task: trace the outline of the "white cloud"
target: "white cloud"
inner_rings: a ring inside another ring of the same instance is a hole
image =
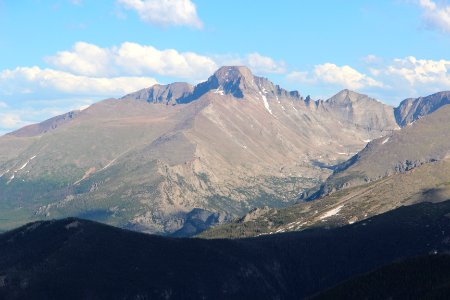
[[[58,52],[55,56],[45,57],[46,62],[58,69],[84,76],[141,76],[145,75],[158,76],[166,76],[187,79],[192,82],[196,82],[209,76],[222,65],[247,65],[255,74],[278,74],[286,72],[286,64],[282,61],[277,61],[267,56],[254,52],[243,57],[226,55],[208,56],[202,55],[192,52],[179,52],[174,49],[167,49],[161,50],[149,45],[142,45],[137,43],[125,42],[118,46],[106,48],[83,42],[77,42],[71,50]]]
[[[75,74],[90,76],[99,76],[112,75],[113,71],[110,66],[111,58],[110,50],[99,47],[95,45],[83,42],[77,42],[71,51],[62,51],[53,56],[46,57],[45,61],[51,65],[59,69],[69,71]]]
[[[156,83],[155,78],[145,77],[115,77],[111,78],[101,77],[91,77],[76,75],[62,71],[51,69],[42,69],[38,67],[19,67],[12,70],[7,69],[0,72],[0,89],[5,95],[20,94],[47,94],[56,91],[60,93],[75,95],[93,95],[118,96],[150,86]]]
[[[3,108],[8,108],[9,106],[6,102],[0,101],[0,109]]]
[[[181,53],[173,49],[159,50],[151,46],[144,46],[139,44],[126,42],[119,47],[113,50],[113,61],[122,71],[128,74],[143,74],[148,73],[161,75],[195,79],[202,78],[209,75],[217,69],[217,65],[211,58],[191,52]]]
[[[286,65],[284,61],[276,61],[270,57],[262,55],[256,52],[254,52],[244,56],[234,55],[215,55],[213,58],[217,66],[232,65],[241,65],[249,67],[253,73],[257,74],[281,74],[286,72]]]
[[[0,129],[11,129],[19,127],[24,125],[24,123],[21,119],[19,114],[7,113],[0,113]]]
[[[277,62],[270,57],[264,56],[258,53],[252,53],[247,56],[246,61],[245,66],[246,65],[256,73],[284,73],[286,70],[285,64],[283,61]]]
[[[170,26],[188,26],[202,29],[203,25],[198,16],[195,4],[190,0],[117,0],[118,3],[127,9],[133,10],[137,12],[141,20],[156,25],[165,27]]]
[[[295,71],[288,74],[287,79],[291,81],[298,81],[304,83],[316,85],[324,84],[329,85],[335,85],[344,88],[355,89],[357,90],[369,87],[383,87],[383,83],[372,78],[346,65],[341,67],[331,63],[326,63],[324,64],[316,65],[312,71],[308,72],[301,72]]]
[[[441,4],[437,4],[437,3],[431,0],[418,0],[419,6],[423,9],[423,13],[422,17],[424,21],[426,26],[431,29],[437,29],[443,32],[450,33],[450,5]]]
[[[381,69],[377,70],[379,74],[378,76],[398,90],[410,94],[418,96],[420,95],[424,96],[428,94],[444,90],[448,90],[450,85],[450,60],[434,60],[418,59],[412,56],[400,59],[395,59],[388,65]]]
[[[80,75],[91,76],[115,76],[119,74],[125,76],[147,75],[147,74],[188,78],[193,80],[202,79],[208,76],[218,68],[214,60],[209,57],[190,52],[181,53],[173,49],[159,50],[151,46],[128,42],[122,43],[121,45],[108,48],[102,48],[95,45],[82,42],[77,42],[71,51],[62,51],[53,56],[46,57],[45,61],[56,68]]]

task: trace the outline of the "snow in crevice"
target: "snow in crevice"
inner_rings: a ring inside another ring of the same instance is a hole
[[[268,112],[272,115],[273,115],[272,110],[270,108],[269,104],[267,100],[267,98],[263,93],[259,92],[259,93],[261,96],[265,107]]]
[[[328,211],[320,216],[319,219],[322,220],[323,220],[330,217],[335,215],[339,213],[339,212],[343,207],[345,205],[341,205],[337,207]]]
[[[387,143],[389,141],[390,137],[386,138],[382,143],[383,144]]]
[[[19,171],[23,169],[28,165],[29,161],[28,161],[22,165],[17,171]]]
[[[19,171],[23,169],[28,165],[30,161],[34,159],[36,156],[35,154],[34,156],[33,156],[26,161],[20,168],[15,171],[15,172]]]
[[[224,92],[222,87],[220,85],[218,89],[217,87],[216,91],[215,89],[213,93],[216,94],[220,94],[218,95],[224,96]]]
[[[366,143],[368,143],[372,141],[370,139],[366,139],[362,141]]]
[[[0,174],[0,179],[2,177],[10,171],[9,169],[4,172]]]
[[[9,179],[7,183],[8,185],[15,177],[15,173],[13,173],[13,174]]]

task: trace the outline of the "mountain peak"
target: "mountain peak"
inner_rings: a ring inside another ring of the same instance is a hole
[[[369,98],[367,95],[358,93],[354,91],[348,89],[344,89],[329,99],[328,98],[327,102],[340,103],[352,103],[357,102],[363,100],[372,100],[372,98]]]
[[[223,66],[216,71],[207,81],[196,86],[193,94],[193,98],[197,97],[209,91],[213,91],[219,94],[230,94],[238,98],[244,98],[244,90],[251,88],[258,88],[254,81],[255,77],[250,70],[250,69],[244,66]]]
[[[221,84],[225,84],[230,81],[235,81],[240,79],[242,80],[243,79],[250,82],[252,81],[254,77],[251,71],[248,67],[242,66],[223,66],[216,71],[213,76],[216,77]]]

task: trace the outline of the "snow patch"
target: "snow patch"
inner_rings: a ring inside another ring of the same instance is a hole
[[[9,169],[4,172],[0,174],[0,179],[2,177],[10,171]]]
[[[363,142],[368,143],[372,141],[369,139],[365,139],[367,140],[363,140]]]
[[[218,95],[224,96],[224,92],[221,86],[219,86],[219,88],[213,91],[215,92],[212,93],[216,94],[220,94]]]
[[[259,93],[261,96],[263,100],[264,105],[267,111],[272,115],[273,115],[272,110],[271,110],[266,96],[260,92]]]
[[[333,209],[328,211],[320,216],[319,219],[322,220],[326,219],[327,218],[335,215],[339,213],[339,212],[343,207],[345,205],[341,205]]]
[[[348,153],[340,152],[339,152],[336,154],[343,155],[348,155]]]
[[[28,161],[22,165],[17,171],[19,171],[23,169],[28,165],[29,161]]]
[[[390,138],[390,137],[386,138],[381,144],[384,144],[388,142]]]
[[[14,174],[8,179],[10,180],[6,183],[8,184],[15,178],[15,174]]]

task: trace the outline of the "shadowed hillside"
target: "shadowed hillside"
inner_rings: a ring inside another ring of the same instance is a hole
[[[449,251],[450,220],[447,216],[450,212],[450,201],[436,204],[424,203],[398,209],[362,222],[335,229],[319,229],[248,239],[228,240],[176,239],[141,234],[73,218],[56,221],[36,222],[0,235],[0,298],[13,299],[137,299],[177,299],[181,298],[226,299],[234,298],[281,299],[299,299],[316,293],[347,279],[401,259],[415,256]]]

